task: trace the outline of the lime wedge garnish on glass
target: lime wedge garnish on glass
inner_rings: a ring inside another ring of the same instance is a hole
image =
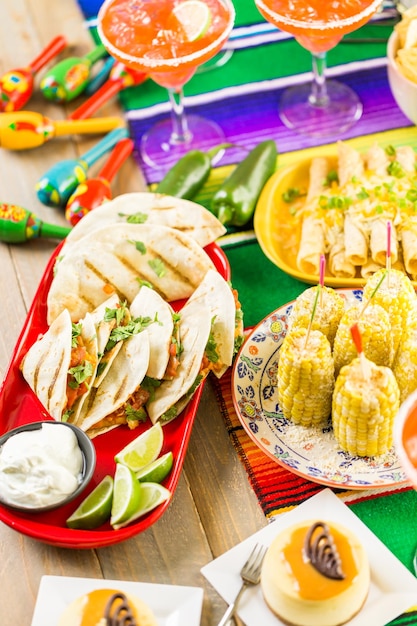
[[[109,519],[111,511],[113,494],[113,478],[107,475],[81,503],[79,506],[66,521],[68,527],[74,529],[82,529],[89,530],[99,527]]]
[[[128,518],[119,522],[111,522],[114,529],[118,529],[124,527],[152,510],[156,507],[169,499],[171,495],[171,492],[159,483],[146,482],[142,483],[137,482],[141,485],[140,501],[135,513],[134,513]]]
[[[152,462],[158,457],[161,451],[163,443],[163,429],[158,421],[155,425],[142,433],[115,455],[115,462],[125,465],[135,472]]]
[[[211,24],[211,11],[207,5],[199,0],[187,0],[177,5],[173,10],[173,14],[181,26],[187,41],[192,42],[202,37],[208,30]]]
[[[136,472],[136,477],[142,482],[153,482],[158,483],[162,482],[172,469],[173,461],[173,453],[170,451],[158,458],[153,462],[143,468],[143,469]]]
[[[133,515],[138,509],[141,497],[141,484],[132,470],[124,464],[117,464],[114,480],[113,501],[111,511],[111,517],[110,522],[112,526],[122,523]]]

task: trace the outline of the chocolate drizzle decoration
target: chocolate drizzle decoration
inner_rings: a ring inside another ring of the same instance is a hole
[[[304,549],[305,555],[318,572],[329,578],[337,580],[343,580],[345,575],[342,569],[341,559],[334,541],[333,537],[327,524],[320,521],[313,524],[309,529],[305,538]],[[317,529],[322,529],[317,533],[313,536]]]
[[[106,620],[106,626],[138,626],[138,625],[127,598],[123,593],[119,592],[113,594],[109,599],[106,606],[104,616]]]

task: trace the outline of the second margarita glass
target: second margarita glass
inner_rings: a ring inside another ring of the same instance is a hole
[[[141,156],[147,165],[160,167],[168,159],[178,159],[191,149],[208,149],[225,141],[224,132],[215,122],[197,116],[185,114],[183,99],[183,87],[200,66],[216,55],[221,49],[231,33],[234,23],[235,11],[231,0],[105,0],[98,14],[98,32],[102,42],[111,55],[129,67],[147,73],[152,80],[167,89],[171,106],[171,119],[157,122],[141,139]]]
[[[337,45],[344,35],[357,29],[368,21],[381,5],[382,0],[336,0],[332,2],[325,0],[255,0],[256,6],[265,19],[284,31],[293,34],[298,43],[312,53],[313,73],[313,81],[309,84],[303,84],[288,88],[283,94],[280,103],[280,117],[286,126],[306,135],[321,137],[340,135],[356,122],[362,115],[362,104],[356,93],[343,83],[326,80],[326,53]]]

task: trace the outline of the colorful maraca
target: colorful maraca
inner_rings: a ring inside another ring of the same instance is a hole
[[[129,132],[124,128],[119,128],[114,130],[107,135],[92,148],[80,157],[76,159],[67,159],[55,164],[43,175],[36,185],[36,190],[39,200],[44,204],[56,207],[65,207],[71,195],[75,190],[78,184],[86,180],[89,167],[108,151],[114,147],[118,141],[127,137]]]
[[[79,95],[84,90],[88,83],[92,66],[100,59],[107,55],[106,49],[100,44],[83,57],[70,57],[60,62],[50,69],[43,77],[40,83],[40,89],[46,99],[56,102],[69,102]]]
[[[22,150],[37,147],[42,145],[54,137],[69,134],[102,133],[107,132],[123,125],[123,119],[116,117],[93,118],[85,120],[65,120],[55,121],[44,116],[40,113],[28,111],[17,111],[10,113],[0,113],[0,147],[13,150]]]
[[[109,79],[87,100],[74,111],[69,117],[71,119],[84,119],[89,117],[99,108],[112,97],[118,93],[119,91],[131,86],[138,85],[145,81],[148,76],[144,73],[128,68],[122,63],[119,62],[111,69]]]
[[[26,103],[32,95],[34,86],[34,75],[50,61],[54,57],[66,47],[67,43],[66,39],[62,36],[57,36],[48,44],[32,62],[25,67],[10,70],[3,75],[0,79],[0,112],[9,112],[21,109]]]
[[[102,65],[89,80],[87,85],[84,90],[83,95],[88,96],[88,97],[94,94],[108,79],[112,68],[117,61],[112,57],[107,57],[109,58],[105,59]]]
[[[131,153],[135,143],[130,139],[123,139],[117,143],[104,166],[99,173],[97,177],[89,179],[79,184],[68,201],[65,213],[66,219],[74,226],[88,213],[112,197],[110,184],[118,170]]]
[[[51,224],[44,222],[33,213],[20,206],[11,204],[0,203],[0,241],[8,243],[22,243],[32,239],[42,237],[47,238],[62,239],[67,236],[72,228]]]

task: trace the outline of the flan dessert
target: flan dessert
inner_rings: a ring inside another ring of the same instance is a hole
[[[265,601],[270,609],[281,621],[292,626],[339,626],[347,622],[360,611],[367,598],[370,584],[370,569],[366,551],[354,534],[338,523],[309,520],[288,527],[277,535],[268,549],[263,563],[261,577],[261,587]]]
[[[158,626],[156,619],[151,609],[139,598],[116,589],[103,588],[94,590],[79,597],[67,606],[59,621],[57,626]]]

